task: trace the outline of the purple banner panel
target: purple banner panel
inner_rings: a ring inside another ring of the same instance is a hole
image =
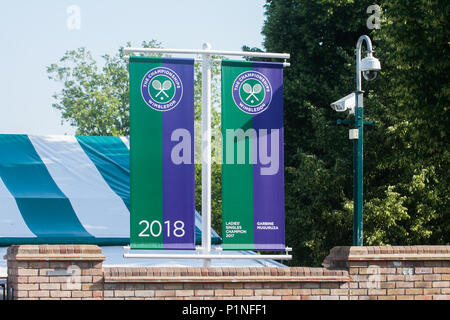
[[[262,74],[269,80],[271,88],[272,96],[269,107],[263,112],[252,116],[253,127],[258,134],[258,143],[253,144],[254,150],[256,145],[258,146],[258,161],[254,164],[253,171],[253,204],[254,210],[253,214],[254,224],[254,241],[256,250],[285,250],[285,224],[284,191],[284,159],[283,144],[284,140],[283,133],[283,70],[281,64],[261,63],[253,62],[253,70]]]
[[[186,64],[184,59],[177,63],[177,60],[162,58],[162,66],[174,71],[179,77],[179,83],[175,79],[174,84],[182,93],[182,104],[162,114],[163,164],[163,219],[165,224],[164,228],[163,243],[165,249],[195,249],[195,175],[194,152],[194,103],[193,64]]]

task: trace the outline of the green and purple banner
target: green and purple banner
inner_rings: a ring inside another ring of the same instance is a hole
[[[222,183],[222,204],[223,248],[233,250],[285,250],[284,180],[283,129],[283,63],[235,61],[222,61],[222,126],[223,148]]]
[[[194,59],[185,59],[142,57],[130,57],[129,71],[130,77],[130,204],[131,209],[130,228],[130,244],[132,249],[195,249],[195,207],[194,130]]]

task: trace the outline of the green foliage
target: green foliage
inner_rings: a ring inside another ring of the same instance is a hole
[[[402,221],[409,219],[408,211],[404,204],[407,196],[402,196],[398,193],[394,191],[394,186],[388,186],[384,193],[380,195],[380,198],[373,198],[365,202],[365,212],[369,212],[365,216],[364,222],[366,227],[366,238],[365,236],[366,245],[385,245],[384,241],[387,239],[392,239],[402,240],[408,237],[408,232],[402,225]]]
[[[397,161],[404,174],[398,181],[399,191],[407,196],[406,206],[411,217],[409,225],[410,233],[408,240],[412,243],[449,243],[450,214],[449,207],[450,155],[448,131],[450,124],[449,108],[450,104],[450,46],[448,41],[450,24],[448,17],[450,10],[450,3],[444,0],[428,1],[418,0],[402,2],[388,0],[381,5],[385,10],[382,28],[372,35],[379,45],[380,57],[383,59],[385,66],[381,81],[377,84],[376,90],[387,91],[383,94],[378,94],[379,101],[389,107],[389,113],[395,122],[391,122],[392,132],[398,135],[402,141],[401,148],[397,149],[398,157],[402,160]]]
[[[375,120],[377,126],[365,128],[364,171],[364,243],[368,245],[436,244],[449,243],[450,220],[449,207],[449,152],[448,143],[449,113],[449,24],[447,19],[450,8],[449,1],[382,1],[381,29],[371,31],[366,28],[366,9],[374,1],[330,0],[318,1],[294,0],[272,0],[266,4],[266,21],[263,29],[266,51],[291,53],[291,67],[285,71],[285,139],[287,243],[294,248],[294,264],[320,264],[334,245],[351,245],[353,201],[352,184],[352,147],[345,128],[335,126],[338,115],[329,107],[329,103],[355,90],[355,44],[360,35],[369,34],[373,41],[376,56],[381,59],[382,71],[377,80],[369,83],[363,80],[365,114],[366,120]]]
[[[123,59],[122,47],[116,55],[102,55],[104,66],[100,67],[86,48],[82,47],[75,50],[67,51],[60,61],[47,67],[48,78],[64,84],[61,91],[53,95],[56,101],[52,106],[62,112],[62,119],[77,127],[77,135],[85,135],[124,136],[129,135],[129,99],[127,62]],[[141,43],[143,47],[159,47],[160,43],[153,41]]]

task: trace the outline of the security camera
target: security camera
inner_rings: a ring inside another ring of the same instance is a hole
[[[381,70],[381,66],[380,61],[376,58],[372,56],[372,52],[368,52],[367,57],[361,60],[360,65],[360,70],[367,81],[371,81],[375,79],[379,70]]]
[[[371,81],[375,79],[378,73],[377,71],[371,70],[365,70],[367,71],[363,71],[363,76],[367,81]]]
[[[350,114],[354,114],[355,104],[355,93],[352,93],[330,104],[331,108],[337,112],[343,112],[349,110]]]

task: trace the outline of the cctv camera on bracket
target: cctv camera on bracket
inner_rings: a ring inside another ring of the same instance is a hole
[[[352,93],[330,104],[331,108],[337,112],[343,112],[348,110],[350,114],[354,114],[356,101],[355,103],[355,93]]]
[[[371,81],[375,79],[378,73],[381,69],[381,65],[379,60],[377,58],[373,57],[372,52],[368,52],[367,57],[361,60],[360,65],[360,70],[367,81]]]

